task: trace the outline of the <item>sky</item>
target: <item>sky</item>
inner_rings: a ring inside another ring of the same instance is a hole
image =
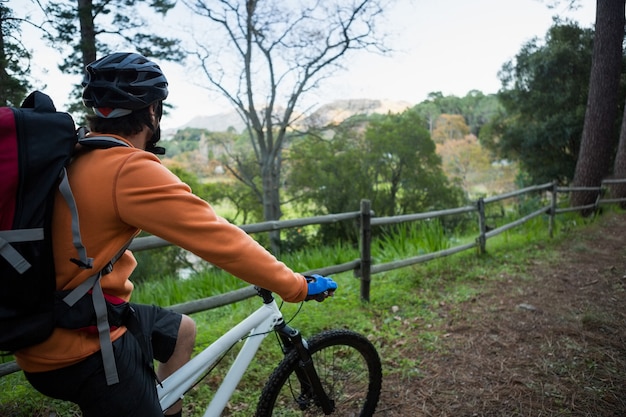
[[[344,64],[348,68],[336,72],[324,81],[318,89],[307,94],[303,103],[314,108],[338,99],[375,99],[401,101],[416,104],[426,99],[429,93],[435,92],[462,97],[472,90],[478,90],[486,94],[496,93],[500,87],[498,72],[504,63],[513,59],[523,45],[534,37],[543,39],[555,15],[572,19],[584,27],[592,27],[595,21],[596,0],[579,0],[580,9],[568,12],[564,4],[552,10],[547,7],[548,0],[398,0],[392,8],[386,11],[386,30],[389,34],[389,45],[394,51],[386,56],[363,52],[354,52]],[[202,79],[191,80],[189,68],[173,63],[159,62],[169,81],[169,96],[167,101],[175,107],[162,121],[162,128],[169,129],[180,127],[197,116],[206,116],[229,112],[233,109],[220,95],[198,87]],[[53,98],[59,110],[64,110],[70,86],[75,80],[59,73],[54,65],[62,59],[51,53],[44,63],[33,69],[47,85],[45,92]],[[186,27],[189,18],[184,10],[177,10],[176,15]],[[35,40],[32,36],[33,48],[41,48]],[[11,0],[11,3],[24,4],[22,0]]]

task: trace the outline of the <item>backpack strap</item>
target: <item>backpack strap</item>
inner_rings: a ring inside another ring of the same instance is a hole
[[[87,257],[86,250],[81,239],[78,211],[76,205],[67,177],[67,172],[64,167],[60,175],[60,180],[59,189],[71,211],[72,219],[72,229],[73,243],[78,253],[78,258],[71,258],[70,260],[85,270],[93,268],[93,258]],[[108,136],[94,136],[86,137],[87,129],[81,126],[77,131],[78,143],[89,148],[96,149],[105,149],[122,146],[129,147],[127,143],[121,140]],[[119,257],[124,252],[125,248],[119,253]]]
[[[90,148],[101,149],[106,149],[112,147],[122,146],[129,147],[127,143],[121,140],[112,137],[106,136],[91,136],[89,137],[84,137],[79,139],[78,143],[82,145]]]
[[[92,289],[92,301],[96,318],[96,325],[99,337],[101,352],[107,385],[112,385],[118,383],[119,381],[110,335],[110,326],[108,320],[108,312],[106,302],[100,281],[102,277],[112,271],[113,265],[122,255],[129,246],[133,239],[123,246],[105,267],[96,274],[92,275],[69,293],[63,300],[70,308]]]
[[[85,127],[81,127],[77,130],[78,140],[79,144],[89,148],[96,149],[107,149],[113,147],[130,147],[127,143],[121,140],[111,136],[102,135],[94,136],[86,136],[88,131]]]
[[[94,310],[96,314],[96,321],[99,338],[103,364],[107,385],[112,385],[119,382],[119,377],[117,371],[110,335],[110,328],[108,323],[107,308],[100,282],[102,275],[102,270],[96,274],[90,277],[66,296],[63,301],[71,307],[88,292],[93,289],[92,294],[92,299]]]
[[[3,231],[0,231],[0,254],[18,273],[23,274],[32,266],[10,243],[24,242],[42,240],[44,237],[44,233],[43,228],[35,228],[33,229],[19,229]]]
[[[32,266],[8,243],[22,242],[40,240],[44,239],[44,232],[43,228],[36,228],[32,229],[21,229],[5,231],[0,231],[0,253],[21,275]],[[59,175],[59,189],[66,202],[70,209],[72,220],[72,229],[73,243],[79,255],[78,259],[73,258],[70,260],[84,269],[91,269],[93,266],[93,258],[87,257],[86,251],[81,239],[80,232],[79,219],[75,201],[67,177],[67,171],[64,166]]]
[[[73,244],[78,253],[78,259],[74,258],[69,259],[83,269],[89,269],[93,268],[93,258],[87,257],[86,250],[82,242],[80,231],[79,217],[78,212],[73,194],[71,190],[67,176],[67,171],[64,167],[60,174],[60,178],[59,189],[66,202],[70,209],[72,221],[72,230]]]

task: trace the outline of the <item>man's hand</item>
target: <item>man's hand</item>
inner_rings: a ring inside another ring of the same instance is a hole
[[[329,277],[325,277],[317,274],[313,274],[315,275],[305,277],[307,281],[308,285],[308,293],[305,301],[315,300],[319,302],[323,301],[328,297],[332,296],[337,288],[337,284]]]

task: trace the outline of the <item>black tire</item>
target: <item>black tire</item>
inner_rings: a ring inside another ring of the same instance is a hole
[[[363,335],[347,330],[333,330],[320,333],[309,340],[308,345],[317,372],[324,388],[335,404],[335,415],[345,417],[359,416],[363,417],[372,416],[378,403],[382,381],[382,372],[380,358],[374,346]],[[273,372],[262,391],[256,413],[256,417],[285,416],[319,416],[325,415],[308,391],[303,393],[296,374],[299,359],[295,352],[290,352]]]

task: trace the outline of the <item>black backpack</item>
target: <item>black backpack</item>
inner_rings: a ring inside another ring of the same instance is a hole
[[[51,235],[52,212],[56,190],[60,189],[72,212],[73,243],[77,251],[76,258],[69,260],[86,269],[92,269],[92,259],[88,257],[80,239],[80,227],[74,201],[66,175],[66,168],[72,157],[77,143],[94,148],[104,148],[129,145],[109,137],[84,137],[84,129],[76,129],[73,119],[68,113],[57,112],[51,98],[37,90],[27,97],[20,108],[0,107],[0,287],[0,351],[9,353],[45,341],[56,327],[80,328],[97,323],[109,385],[118,381],[110,342],[109,325],[124,325],[129,308],[128,303],[113,306],[105,302],[99,283],[100,276],[107,273],[126,247],[101,271],[94,271],[93,276],[75,290],[63,292],[56,291]],[[110,316],[113,309],[115,317]]]

